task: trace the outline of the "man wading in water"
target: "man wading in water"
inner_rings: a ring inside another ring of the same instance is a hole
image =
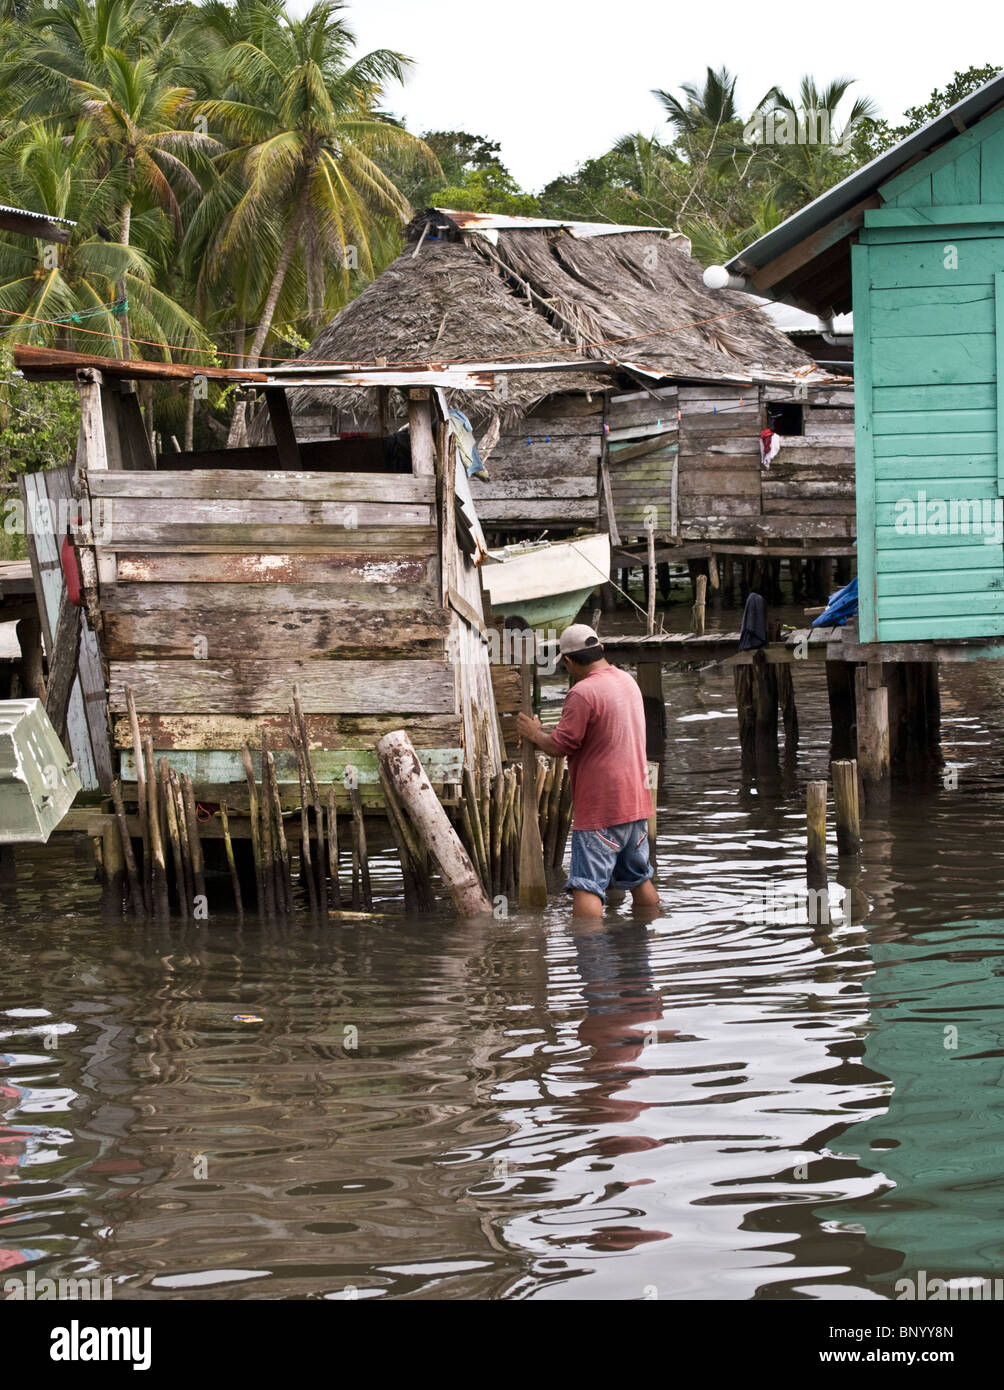
[[[564,702],[560,723],[549,735],[538,720],[520,712],[517,718],[518,733],[548,755],[567,756],[573,806],[571,868],[566,890],[573,894],[573,916],[602,917],[607,890],[630,890],[636,906],[654,907],[660,904],[649,859],[648,832],[651,798],[648,787],[643,699],[634,678],[607,662],[595,630],[581,623],[567,628],[559,640],[559,655],[573,682]]]

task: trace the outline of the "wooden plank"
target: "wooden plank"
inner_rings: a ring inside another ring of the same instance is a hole
[[[950,478],[963,472],[968,476],[993,478],[997,474],[997,456],[995,452],[948,455],[902,456],[880,457],[875,459],[875,477],[880,480],[914,480]]]
[[[272,470],[205,469],[189,471],[136,471],[125,473],[107,473],[90,479],[89,491],[92,497],[147,499],[219,500],[234,499],[239,502],[273,500],[304,503],[351,502],[433,506],[435,501],[435,480],[396,473],[289,472]]]
[[[993,290],[990,285],[960,285],[948,284],[874,292],[873,298],[874,338],[901,338],[921,334],[932,336],[951,336],[976,332],[991,333],[995,331],[994,301]]]
[[[854,482],[849,480],[805,481],[792,482],[769,478],[765,476],[762,481],[761,492],[764,499],[778,500],[783,499],[800,500],[849,498],[853,503],[855,492]]]
[[[328,554],[252,552],[247,553],[177,554],[118,553],[117,582],[226,584],[232,582],[272,585],[276,583],[331,584],[370,584],[379,586],[422,585],[438,589],[439,562],[437,552],[429,547],[435,543],[436,529],[431,528],[419,535],[403,532],[399,547],[390,553],[361,549]]]
[[[925,501],[941,497],[947,499],[954,497],[958,508],[960,499],[996,498],[998,494],[996,484],[995,471],[988,469],[983,476],[946,478],[942,475],[912,478],[885,478],[879,473],[876,478],[876,503],[895,503],[908,498],[916,504],[920,493],[925,493]]]
[[[973,456],[996,451],[996,431],[974,431],[969,433],[924,435],[875,435],[873,442],[873,448],[876,459],[895,458],[919,458],[936,454],[945,457],[957,455]]]
[[[1004,574],[991,567],[983,569],[933,569],[926,572],[911,571],[879,572],[876,579],[877,592],[880,600],[896,597],[909,597],[923,601],[926,595],[968,594],[1004,590]]]
[[[142,714],[139,718],[141,737],[150,736],[156,749],[228,749],[239,752],[245,741],[251,747],[260,742],[263,727],[268,733],[271,748],[285,747],[289,734],[288,716],[285,712],[250,716],[232,715]],[[374,747],[380,737],[396,728],[406,728],[415,747],[443,747],[459,745],[461,741],[461,723],[459,714],[423,714],[415,717],[393,712],[381,715],[347,715],[313,714],[308,721],[308,736],[311,749],[324,748],[331,750],[359,747]],[[113,717],[113,734],[115,747],[132,748],[131,725],[127,714]]]
[[[852,497],[844,499],[824,499],[818,498],[798,500],[765,498],[763,506],[764,515],[771,515],[828,517],[845,515],[850,516],[855,515],[855,501]]]
[[[797,398],[797,402],[815,410],[816,406],[854,407],[854,386],[838,387],[819,387],[806,383],[805,388],[806,396]],[[792,385],[771,385],[761,387],[764,402],[792,403],[796,401]]]
[[[862,244],[868,244],[875,257],[871,270],[871,289],[882,290],[951,284],[956,288],[966,285],[986,285],[1001,262],[1002,238],[983,237],[959,242],[957,267],[950,269],[952,262],[945,251],[945,241],[940,237],[931,241],[879,242],[882,232],[862,233]],[[860,326],[855,318],[855,340],[860,338]]]
[[[946,210],[949,216],[956,215],[955,210],[961,207],[979,205],[981,154],[980,145],[960,152],[957,157],[940,169],[932,170],[931,182],[932,202]],[[958,217],[960,223],[973,220],[967,217]],[[1004,220],[1004,210],[1001,210],[1001,220]]]
[[[41,626],[47,652],[53,651],[53,632],[58,621],[61,598],[65,585],[59,560],[57,534],[43,522],[41,526],[29,525],[26,535]],[[98,772],[92,745],[79,673],[71,688],[66,724],[71,753],[84,790],[93,791],[99,788]],[[48,472],[21,474],[17,480],[26,517],[32,517],[33,509],[43,509],[43,517],[48,515]]]
[[[170,583],[117,583],[106,592],[104,603],[106,614],[173,614],[187,621],[191,614],[257,616],[270,620],[308,613],[350,623],[366,620],[368,615],[386,610],[390,621],[404,625],[412,621],[436,620],[438,587],[429,583],[367,584],[287,584],[222,582],[212,584]]]
[[[485,502],[525,499],[546,500],[593,498],[597,496],[597,480],[595,474],[574,478],[552,479],[523,479],[516,481],[497,480],[493,477],[490,481],[478,484],[476,503],[479,515]]]
[[[729,495],[756,497],[761,496],[761,478],[759,466],[756,471],[730,468],[714,468],[680,467],[679,484],[681,500],[689,496],[712,495],[720,491]]]
[[[871,394],[871,405],[874,412],[891,413],[918,411],[945,412],[960,409],[996,409],[995,385],[991,383],[945,384],[922,387],[901,386],[874,389]]]
[[[176,507],[172,497],[132,497],[117,497],[109,504],[104,529],[125,535],[129,527],[174,526],[181,531],[237,526],[259,529],[272,525],[280,530],[311,527],[357,531],[367,527],[429,526],[433,524],[433,504],[354,501],[339,502],[231,497],[227,498],[188,498],[183,509]]]
[[[406,538],[411,531],[412,545],[424,547],[435,528],[424,525],[383,530],[374,525],[352,527],[336,524],[253,524],[236,522],[218,525],[197,525],[186,530],[182,522],[144,523],[112,521],[107,538],[111,551],[168,551],[176,553],[238,552],[244,547],[259,552],[314,554],[319,551],[349,549],[355,552],[387,550],[396,555],[408,547]],[[98,556],[109,553],[98,546]]]
[[[449,616],[439,606],[387,612],[369,606],[341,603],[326,612],[287,610],[233,612],[196,609],[144,613],[106,612],[103,644],[107,659],[114,661],[177,658],[239,660],[250,652],[271,658],[335,656],[352,658],[377,657],[390,648],[400,657],[442,655]]]
[[[994,296],[997,330],[995,344],[996,390],[996,439],[998,466],[998,490],[1004,493],[1004,359],[1004,299],[1004,273],[997,271],[994,275]]]
[[[889,596],[880,592],[878,600],[879,626],[892,620],[924,618],[967,617],[979,614],[992,615],[1004,614],[1004,594],[1001,590],[984,589],[955,592],[934,591],[906,596]]]
[[[452,713],[456,708],[454,671],[445,662],[428,660],[342,661],[296,661],[246,660],[233,662],[194,660],[112,662],[110,666],[110,708],[118,714],[126,709],[124,685],[133,685],[138,710],[148,713],[282,713],[289,708],[292,684],[299,682],[306,714],[407,712],[414,713]]]
[[[916,183],[931,176],[951,163],[964,152],[977,146],[985,139],[1004,127],[1004,110],[998,110],[981,119],[974,127],[964,133],[955,135],[936,150],[927,155],[916,164],[887,180],[881,186],[880,191],[885,202],[895,201]]]
[[[930,617],[907,619],[880,620],[878,626],[878,637],[880,641],[897,641],[947,639],[1004,636],[1004,613],[996,615],[982,614],[966,617]]]
[[[187,773],[196,786],[217,785],[244,781],[245,775],[240,751],[217,749],[187,751],[171,749],[163,751],[169,765],[180,774]],[[373,747],[357,747],[340,750],[311,750],[311,761],[319,784],[344,783],[347,769],[354,769],[359,783],[378,784],[377,755]],[[436,784],[461,781],[463,768],[463,750],[459,745],[445,748],[416,748],[419,760],[430,781]],[[298,786],[299,779],[296,752],[280,748],[273,750],[277,779],[280,783]],[[122,776],[124,781],[136,782],[135,758],[130,750],[122,753]],[[261,777],[261,754],[251,747],[251,756],[256,778]],[[163,750],[155,749],[155,754],[159,759]]]
[[[48,650],[49,666],[46,687],[45,710],[59,738],[65,739],[67,718],[71,689],[76,680],[81,628],[81,610],[71,603],[64,588],[52,645]]]
[[[923,575],[967,569],[978,570],[991,570],[996,575],[1001,569],[1000,547],[985,546],[977,537],[973,543],[959,544],[959,538],[955,538],[956,544],[936,547],[925,545],[894,547],[881,546],[876,553],[876,568],[879,573],[919,573]]]
[[[570,500],[556,502],[533,499],[521,501],[488,501],[479,506],[479,515],[483,523],[504,521],[522,527],[530,527],[542,523],[556,524],[569,526],[581,523],[591,523],[597,521],[599,512],[598,497],[590,500]]]
[[[980,200],[983,205],[994,207],[1004,206],[1004,126],[997,131],[986,136],[981,145],[981,167]]]
[[[987,409],[963,409],[941,412],[929,410],[899,411],[892,414],[881,412],[875,413],[874,430],[876,436],[890,434],[900,435],[918,433],[926,434],[949,433],[963,434],[977,432],[990,433],[997,428],[996,411]]]

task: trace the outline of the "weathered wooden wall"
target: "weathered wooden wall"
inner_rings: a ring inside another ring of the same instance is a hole
[[[618,533],[622,539],[641,537],[650,517],[660,539],[778,545],[848,546],[854,535],[853,389],[807,387],[804,399],[796,399],[793,388],[708,383],[612,395],[608,409],[608,471]],[[803,409],[804,434],[783,436],[779,453],[768,468],[762,466],[759,438],[770,402],[796,403]]]
[[[379,793],[373,745],[390,728],[407,728],[435,785],[458,782],[465,750],[457,673],[446,657],[454,616],[443,601],[436,477],[401,474],[212,469],[177,471],[102,468],[101,448],[92,450],[80,485],[90,504],[92,545],[87,566],[89,608],[98,620],[114,734],[126,780],[134,777],[125,687],[133,688],[142,730],[179,768],[192,773],[202,799],[226,798],[237,808],[244,802],[240,746],[259,743],[263,724],[273,737],[284,798],[297,796],[296,760],[286,750],[287,711],[294,682],[300,686],[319,778],[340,784],[347,762],[358,768],[363,795]]]
[[[486,528],[508,532],[533,532],[556,528],[565,531],[597,527],[599,512],[597,467],[603,440],[603,395],[599,391],[590,399],[583,395],[558,395],[545,401],[517,428],[504,430],[486,463],[490,476],[488,483],[473,479],[471,485],[479,517]]]

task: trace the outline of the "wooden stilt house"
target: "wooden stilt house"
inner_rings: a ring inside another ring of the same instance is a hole
[[[744,293],[714,294],[705,287],[685,237],[656,229],[562,222],[428,209],[410,224],[404,253],[320,333],[302,362],[362,360],[375,352],[388,361],[505,361],[509,369],[491,393],[457,398],[473,423],[491,478],[472,485],[482,523],[492,536],[514,537],[608,528],[614,541],[640,538],[651,520],[658,539],[686,555],[849,555],[854,536],[852,382],[820,368],[771,323],[758,302]],[[373,427],[372,400],[320,386],[298,393],[290,408],[299,439]],[[761,438],[770,427],[782,446],[769,468],[764,466]],[[272,438],[269,417],[262,411],[252,429],[257,442]],[[556,375],[532,370],[549,360],[577,364]],[[391,399],[392,416],[403,420],[404,400]]]
[[[863,655],[889,661],[951,658],[960,641],[970,640],[969,655],[1004,655],[1004,599],[1004,187],[1004,76],[997,77],[838,185],[745,250],[726,267],[735,283],[827,318],[853,308],[855,339],[856,486],[860,613],[857,627]]]
[[[466,370],[352,371],[327,369],[221,374],[264,395],[277,442],[255,448],[155,455],[141,418],[134,385],[140,380],[183,380],[212,369],[96,358],[27,347],[17,349],[17,365],[32,380],[75,380],[81,397],[81,430],[73,486],[81,517],[76,528],[88,627],[95,637],[104,673],[112,762],[127,786],[137,778],[126,690],[133,691],[142,737],[151,736],[155,755],[191,777],[199,802],[248,806],[241,747],[261,748],[261,730],[271,733],[282,802],[298,805],[298,764],[285,739],[293,685],[300,686],[317,778],[345,801],[346,768],[355,768],[364,803],[380,797],[374,743],[389,729],[407,729],[433,786],[447,803],[472,763],[497,773],[502,759],[477,571],[485,549],[476,515],[456,504],[457,456],[444,390],[488,391],[492,377]],[[385,396],[391,385],[406,393],[408,431],[395,437],[297,442],[291,426],[287,397],[319,374],[332,390]]]

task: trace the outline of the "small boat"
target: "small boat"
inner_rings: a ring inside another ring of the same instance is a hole
[[[482,584],[495,613],[509,619],[519,618],[535,630],[560,632],[571,623],[591,592],[610,578],[611,549],[608,533],[598,533],[554,542],[524,542],[490,550],[481,568]]]

